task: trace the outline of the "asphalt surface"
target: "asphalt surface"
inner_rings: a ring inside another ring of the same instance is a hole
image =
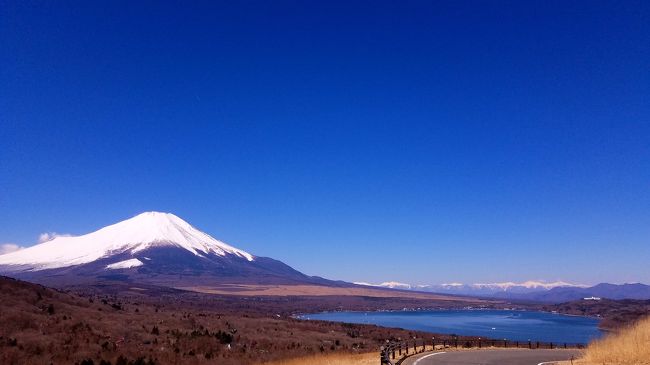
[[[572,356],[578,357],[579,351],[575,350],[553,349],[489,349],[487,350],[473,350],[426,353],[409,358],[402,364],[407,365],[537,365],[547,362],[551,363],[543,365],[550,365],[554,361],[561,361],[570,360]]]

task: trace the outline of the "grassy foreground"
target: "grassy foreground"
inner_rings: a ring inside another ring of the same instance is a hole
[[[609,335],[602,339],[592,342],[585,351],[583,357],[575,363],[582,365],[650,365],[650,316],[617,333]],[[317,355],[267,363],[263,365],[363,365],[378,364],[378,353],[350,354],[333,353],[335,354]]]
[[[374,353],[356,354],[339,354],[317,355],[286,360],[267,363],[263,365],[376,365],[379,361],[379,353]]]
[[[592,342],[586,350],[584,356],[578,363],[585,365],[632,365],[650,364],[650,317],[646,317],[638,322],[634,325],[615,334],[612,334],[600,340]]]

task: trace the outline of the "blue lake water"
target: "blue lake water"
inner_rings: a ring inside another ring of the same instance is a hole
[[[597,328],[599,320],[592,318],[562,315],[544,312],[528,311],[488,310],[438,310],[436,311],[405,311],[383,312],[328,312],[315,314],[303,315],[298,318],[362,324],[373,324],[388,327],[394,327],[438,333],[486,337],[496,339],[506,339],[516,341],[537,341],[563,343],[587,343],[591,340],[600,337],[603,333]]]

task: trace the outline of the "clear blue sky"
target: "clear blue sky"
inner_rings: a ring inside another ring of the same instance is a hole
[[[372,281],[396,280],[413,283],[470,282],[539,279],[597,283],[650,280],[650,1],[394,1],[294,1],[174,2],[152,1],[0,1],[0,243],[34,244],[41,232],[82,234],[149,210],[173,212],[212,235],[258,255],[275,257],[305,272],[336,279]]]

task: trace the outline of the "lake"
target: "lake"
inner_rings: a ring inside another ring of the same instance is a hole
[[[388,327],[393,327],[437,333],[476,336],[497,339],[506,339],[516,341],[533,341],[563,343],[587,343],[591,340],[600,337],[603,333],[597,328],[599,320],[593,318],[555,314],[546,312],[528,311],[494,310],[436,310],[434,311],[402,311],[380,312],[328,312],[298,316],[302,319],[308,319],[363,324],[372,324]]]

